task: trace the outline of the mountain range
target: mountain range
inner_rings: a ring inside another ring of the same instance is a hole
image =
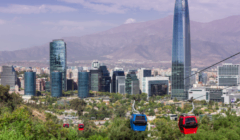
[[[172,40],[173,26],[173,16],[169,16],[164,18],[145,22],[141,22],[129,24],[124,24],[118,27],[113,28],[109,30],[89,35],[78,37],[69,37],[63,38],[67,44],[67,57],[68,61],[89,60],[93,60],[97,59],[102,60],[127,60],[142,61],[151,60],[156,62],[161,61],[171,61]],[[202,23],[193,21],[190,22],[191,29],[192,65],[200,67],[206,66],[212,64],[236,53],[240,51],[240,16],[232,16],[230,17],[206,23]],[[49,60],[49,42],[44,45],[13,51],[0,51],[0,62],[30,60]],[[231,58],[231,62],[238,63],[239,57]]]

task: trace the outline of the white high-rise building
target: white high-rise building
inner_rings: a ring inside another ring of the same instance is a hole
[[[147,77],[151,77],[151,70],[150,69],[142,68],[139,70],[138,76],[139,80],[139,86],[142,93],[146,93],[145,88],[145,78]]]
[[[239,67],[240,65],[236,65],[229,63],[225,63],[227,64],[223,64],[223,66],[219,66],[218,69],[217,78],[218,76],[218,85],[221,86],[235,86],[239,85],[240,71],[240,67]]]

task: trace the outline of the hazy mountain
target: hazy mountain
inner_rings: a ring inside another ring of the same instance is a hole
[[[78,37],[69,37],[64,39],[67,43],[67,56],[69,61],[81,60],[106,59],[111,59],[115,60],[124,59],[132,59],[140,61],[146,60],[163,61],[170,61],[171,59],[172,36],[173,20],[172,15],[162,19],[144,22],[129,24],[125,24],[115,28],[99,33]],[[232,16],[227,18],[206,23],[202,23],[191,21],[191,31],[192,61],[193,65],[202,66],[211,64],[229,56],[239,51],[240,51],[240,16]],[[49,44],[42,45],[43,46],[14,51],[4,51],[0,52],[0,61],[30,60],[48,60],[49,56]],[[236,57],[231,61],[238,63],[238,57]]]

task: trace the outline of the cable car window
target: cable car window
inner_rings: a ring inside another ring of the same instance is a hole
[[[145,121],[145,116],[136,116],[136,121]]]
[[[191,123],[191,122],[195,123],[196,122],[195,118],[187,118],[185,119],[186,123]]]
[[[80,125],[79,128],[84,128],[83,125]]]

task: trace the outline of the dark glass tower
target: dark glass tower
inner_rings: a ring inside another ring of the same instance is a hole
[[[124,94],[125,92],[125,76],[124,71],[115,71],[113,72],[112,81],[112,85],[111,83],[112,89],[112,93],[119,93]],[[119,88],[123,87],[119,84],[122,84],[124,89],[122,90],[117,87],[121,87]],[[124,80],[119,80],[122,79]],[[120,92],[121,91],[123,92]]]
[[[24,91],[24,95],[28,95],[35,96],[36,90],[36,73],[34,72],[25,72],[24,75],[24,87],[25,85]]]
[[[66,71],[67,67],[66,63],[67,59],[66,48],[66,43],[62,40],[53,40],[53,42],[50,42],[50,75],[53,71],[57,71],[62,73],[62,90],[66,91],[67,90],[67,86]]]
[[[187,99],[187,92],[190,87],[191,87],[190,83],[190,79],[189,77],[191,74],[191,53],[190,32],[190,24],[189,15],[188,0],[176,0],[175,5],[174,15],[173,34],[172,55],[172,98],[176,98],[180,100],[184,100]]]
[[[109,71],[108,71],[106,66],[105,65],[101,65],[103,66],[100,66],[99,70],[101,71],[102,75],[101,74],[100,87],[100,91],[103,92],[110,92],[111,77],[110,76]]]
[[[89,76],[90,86],[89,84],[90,88],[89,89],[93,91],[110,92],[111,76],[110,78],[109,71],[108,72],[107,68],[105,65],[101,65],[97,62],[93,62],[92,65],[92,69],[90,71],[90,78]]]
[[[62,95],[62,73],[60,72],[52,72],[51,75],[51,93],[52,97],[61,97]]]
[[[87,72],[78,72],[78,96],[81,98],[87,98],[89,95],[89,73]]]

